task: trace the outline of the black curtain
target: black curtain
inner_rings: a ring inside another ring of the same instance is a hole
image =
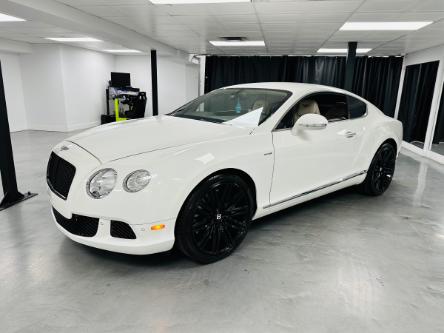
[[[205,77],[205,90],[206,92],[226,86],[243,83],[266,82],[299,82],[323,84],[339,87],[343,85],[345,69],[345,57],[300,57],[278,56],[208,56],[206,59]]]
[[[425,63],[412,65],[406,67],[398,118],[403,124],[404,135],[404,140],[408,142],[424,142],[427,129],[436,78],[439,61]]]
[[[339,87],[344,87],[346,57],[307,56],[208,56],[206,60],[205,79],[205,92],[226,86],[243,83],[264,82],[292,82],[313,83]],[[353,88],[353,92],[367,99],[381,109],[388,115],[393,116],[395,108],[400,76],[402,65],[402,58],[398,57],[357,57]]]
[[[395,112],[398,91],[403,59],[400,57],[357,57],[353,82],[352,91],[358,95],[363,97],[375,105],[387,115],[393,117]]]
[[[444,142],[444,86],[443,89],[441,96],[440,105],[438,113],[437,123],[436,123],[433,141],[434,144],[439,144],[440,142]]]
[[[314,60],[314,78],[313,83],[332,86],[340,88],[344,86],[345,80],[345,75],[346,57],[312,57]]]

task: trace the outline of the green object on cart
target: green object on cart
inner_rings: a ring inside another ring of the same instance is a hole
[[[114,104],[115,114],[116,122],[128,120],[126,119],[128,118],[120,117],[119,110],[119,99],[117,98],[114,99]]]

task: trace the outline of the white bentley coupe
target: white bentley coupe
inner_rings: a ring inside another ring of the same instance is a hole
[[[402,126],[400,122],[386,116],[372,104],[349,92],[325,86],[291,83],[259,83],[233,86],[213,91],[194,100],[167,115],[109,124],[91,129],[63,141],[53,149],[48,163],[47,178],[53,215],[58,228],[72,240],[93,247],[122,253],[144,255],[170,250],[175,245],[187,256],[200,263],[211,263],[230,255],[245,238],[251,221],[258,218],[325,194],[354,185],[367,195],[380,195],[389,187],[394,173],[395,161],[401,146]]]

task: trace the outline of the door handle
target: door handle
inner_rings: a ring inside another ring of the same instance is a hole
[[[348,138],[354,138],[352,137],[356,136],[356,132],[348,131],[347,130],[344,134],[345,137]]]

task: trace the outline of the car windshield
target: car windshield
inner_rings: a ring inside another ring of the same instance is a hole
[[[275,112],[290,97],[291,93],[287,91],[267,89],[245,88],[229,88],[225,89],[219,89],[199,97],[169,114],[172,116],[187,118],[210,122],[223,123],[248,127],[255,127],[259,125]]]

